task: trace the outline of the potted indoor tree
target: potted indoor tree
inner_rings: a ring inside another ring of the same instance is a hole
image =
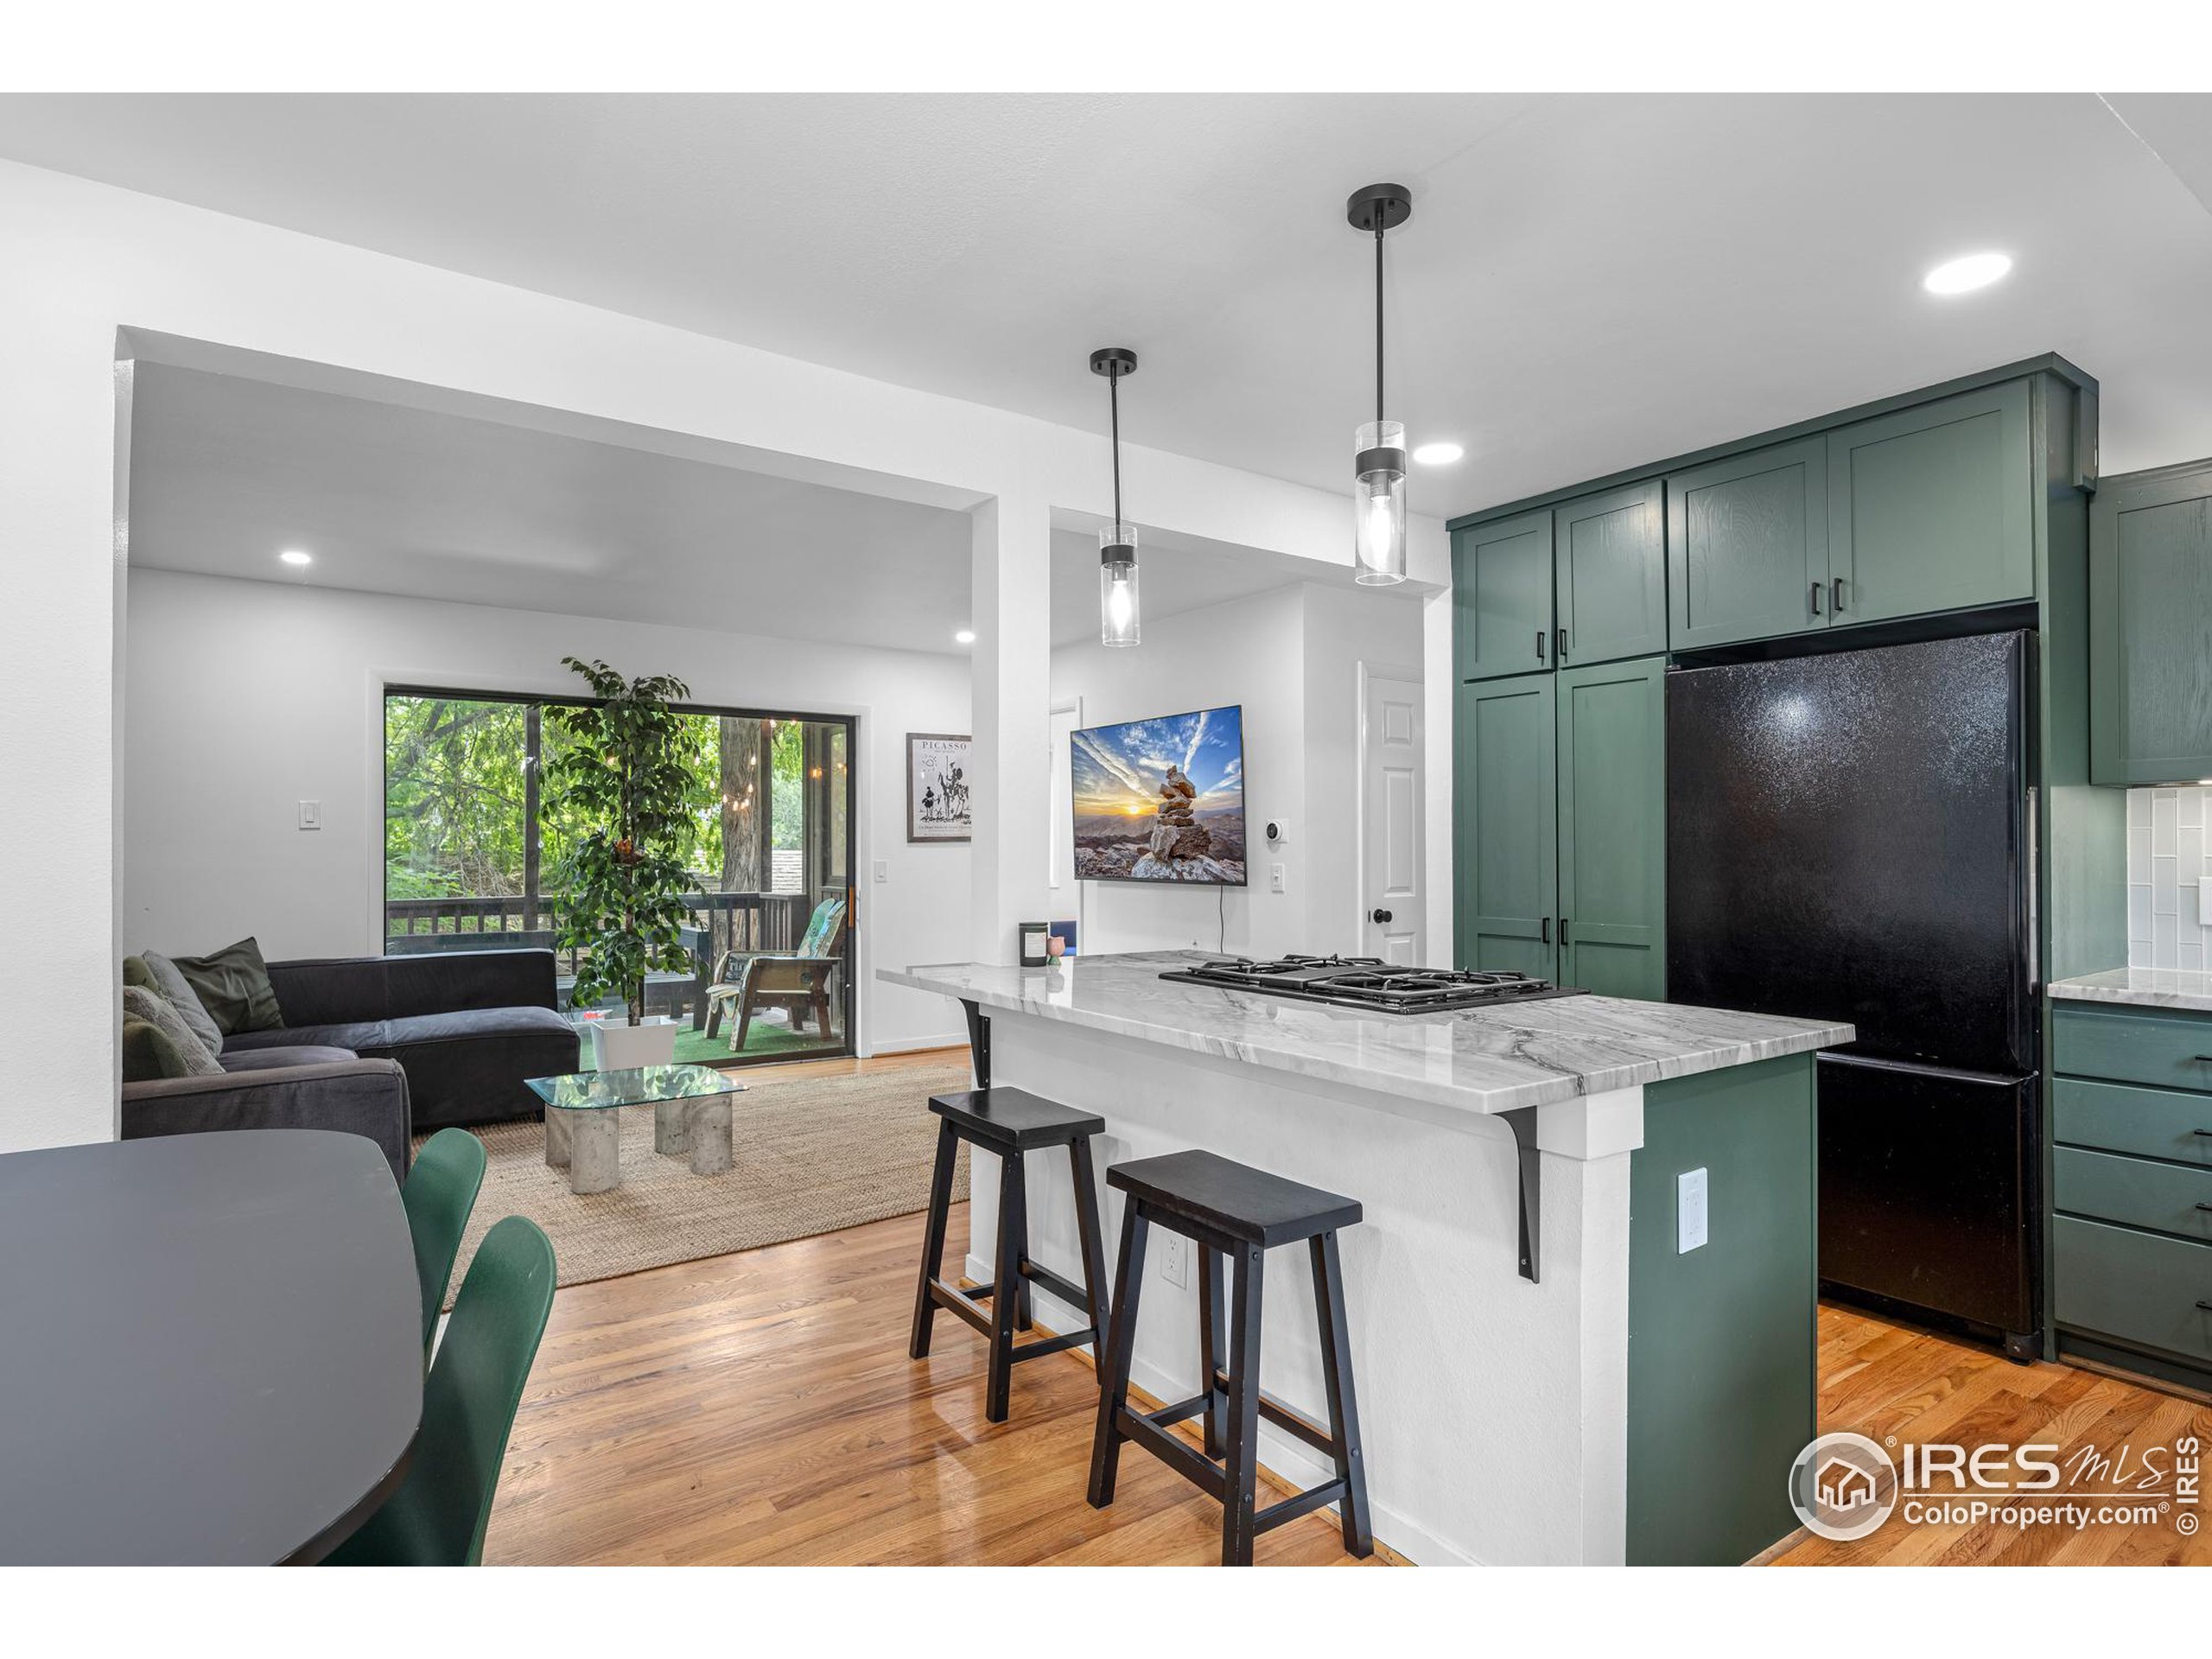
[[[613,995],[621,998],[627,1015],[624,1023],[596,1022],[590,1027],[596,1065],[604,1070],[672,1063],[677,1027],[673,1021],[645,1022],[647,977],[654,969],[688,971],[690,957],[680,941],[689,877],[679,853],[687,818],[688,772],[682,761],[680,719],[670,702],[690,695],[685,683],[668,675],[626,679],[602,661],[563,660],[588,683],[594,701],[581,705],[552,705],[546,711],[569,741],[546,766],[550,804],[569,826],[554,870],[562,899],[561,943],[581,952],[570,1007],[582,1011]]]

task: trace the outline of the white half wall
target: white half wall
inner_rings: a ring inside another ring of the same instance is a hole
[[[969,729],[969,668],[962,659],[137,569],[129,573],[128,699],[124,719],[124,938],[125,948],[196,954],[251,933],[271,958],[376,952],[382,891],[382,695],[387,683],[507,692],[574,693],[562,656],[602,657],[628,675],[671,672],[687,681],[697,702],[858,717],[855,817],[858,1046],[863,1053],[964,1040],[957,1007],[937,997],[874,981],[873,966],[923,960],[964,935],[971,851],[966,844],[908,844],[903,833],[905,733]],[[297,804],[321,801],[323,829],[299,830]],[[887,864],[888,880],[873,880],[873,861]]]

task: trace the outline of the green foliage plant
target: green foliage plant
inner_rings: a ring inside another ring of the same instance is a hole
[[[581,705],[548,705],[545,714],[570,740],[546,766],[550,803],[576,827],[563,841],[554,874],[563,902],[561,944],[581,951],[570,1005],[587,1008],[612,995],[622,998],[631,1026],[642,1022],[648,973],[690,970],[690,957],[679,941],[690,880],[683,855],[693,827],[688,804],[694,781],[685,753],[684,719],[670,704],[690,695],[687,684],[671,676],[626,679],[603,662],[566,657],[563,664],[588,683],[594,701]]]

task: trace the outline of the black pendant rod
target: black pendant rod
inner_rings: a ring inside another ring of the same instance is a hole
[[[1379,218],[1374,233],[1376,257],[1376,420],[1379,427],[1384,416],[1383,227]],[[1378,429],[1376,442],[1381,443],[1382,438]]]
[[[1115,535],[1117,539],[1121,537],[1122,512],[1118,442],[1118,381],[1120,370],[1117,365],[1109,372],[1113,480],[1115,514]]]

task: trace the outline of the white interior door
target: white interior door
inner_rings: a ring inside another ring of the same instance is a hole
[[[1424,963],[1425,909],[1421,891],[1423,815],[1423,692],[1420,682],[1370,673],[1363,680],[1363,737],[1362,933],[1363,952],[1394,964],[1417,966]]]

